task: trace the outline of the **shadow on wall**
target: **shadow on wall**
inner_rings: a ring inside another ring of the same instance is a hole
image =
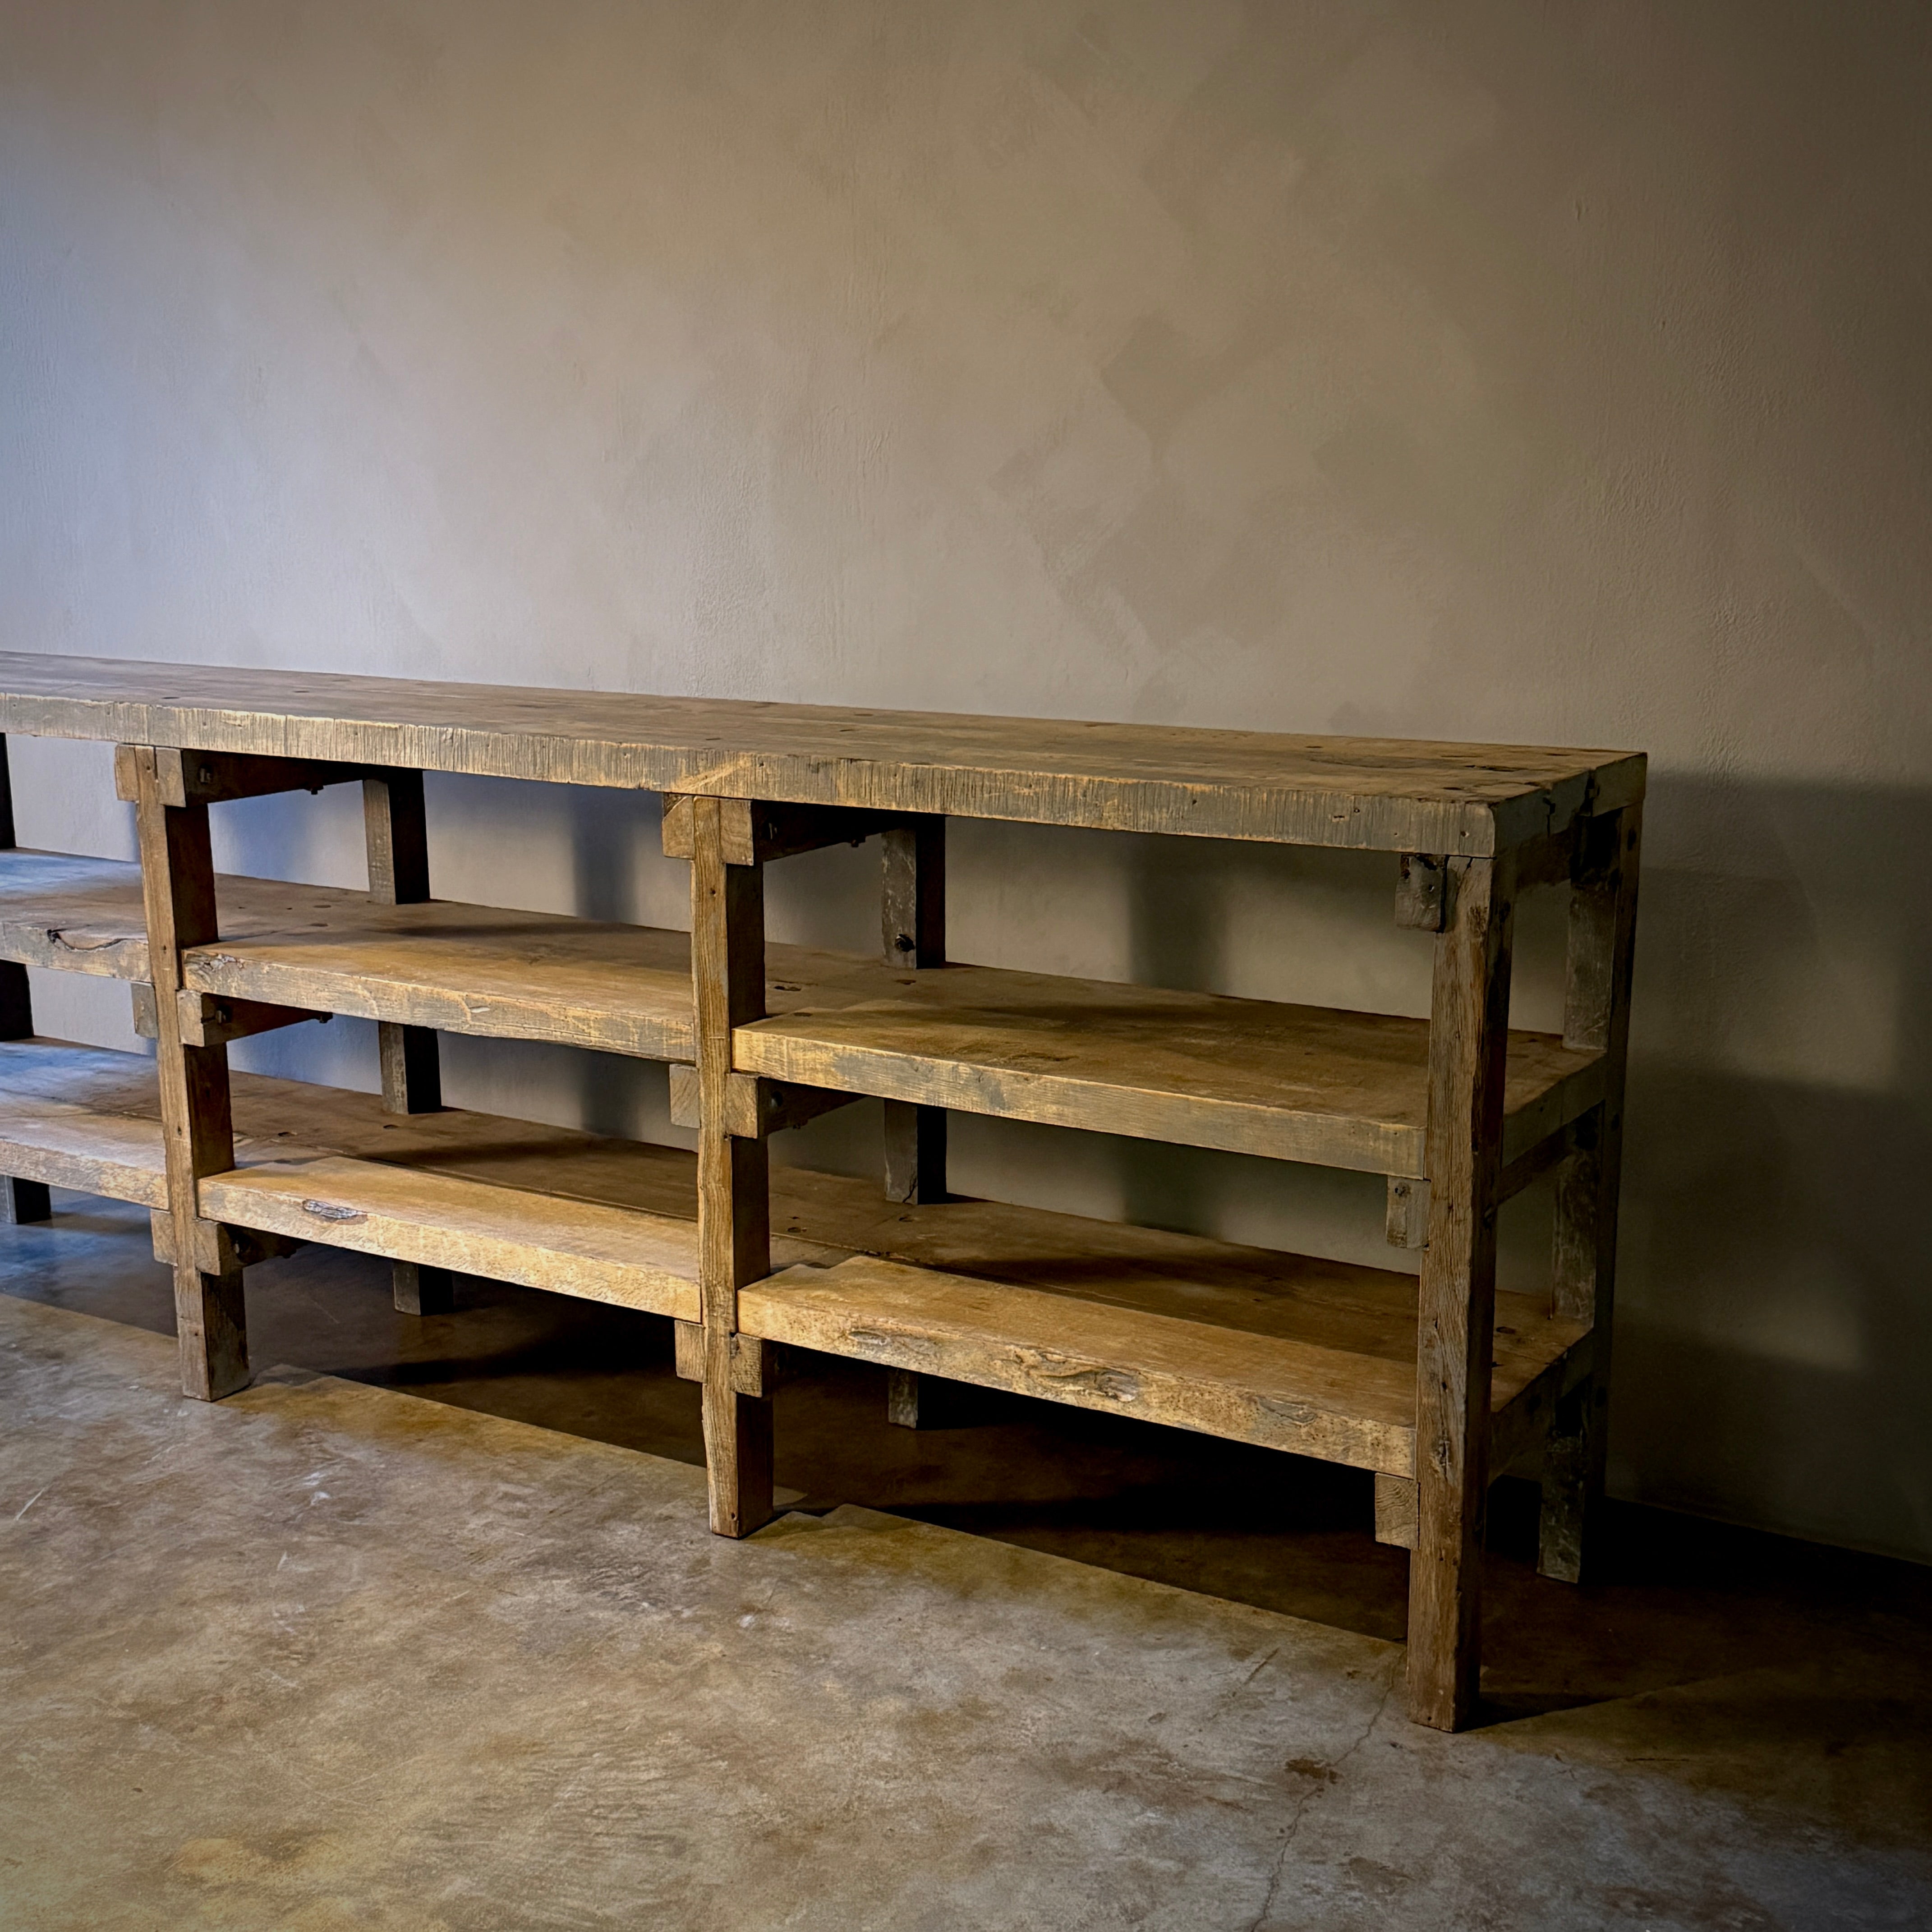
[[[1922,791],[1666,778],[1653,782],[1634,1026],[1618,1346],[1616,1456],[1625,1491],[1644,1499],[1762,1521],[1924,1559],[1932,1546],[1932,1223],[1922,1209],[1932,1152],[1932,799]]]

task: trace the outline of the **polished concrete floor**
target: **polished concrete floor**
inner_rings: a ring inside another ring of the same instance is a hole
[[[313,1248],[250,1276],[256,1384],[214,1408],[176,1395],[166,1288],[134,1212],[58,1196],[55,1222],[0,1235],[0,1928],[1925,1928],[1932,1910],[1932,1573],[1629,1508],[1611,1522],[1607,1580],[1579,1592],[1534,1576],[1528,1496],[1499,1492],[1492,1555],[1486,1722],[1454,1739],[1412,1728],[1400,1714],[1404,1558],[1370,1541],[1362,1478],[1070,1412],[987,1401],[974,1426],[914,1434],[888,1426],[878,1376],[834,1366],[779,1398],[780,1472],[791,1512],[742,1545],[704,1532],[694,1394],[671,1376],[664,1324],[474,1282],[454,1315],[418,1322],[393,1313],[382,1267]]]

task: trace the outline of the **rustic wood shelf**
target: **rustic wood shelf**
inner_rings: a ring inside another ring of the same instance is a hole
[[[910,1208],[883,1204],[868,1183],[785,1168],[774,1175],[776,1275],[744,1294],[744,1331],[776,1342],[929,1372],[1407,1476],[1413,1474],[1416,1310],[1412,1276],[1009,1204],[962,1199]],[[260,1076],[232,1075],[238,1166],[198,1183],[202,1214],[221,1225],[501,1280],[694,1322],[700,1320],[694,1155],[454,1109],[400,1123],[373,1096]],[[166,1206],[166,1179],[154,1068],[143,1056],[39,1039],[0,1044],[0,1165],[50,1184],[157,1208]],[[1587,1332],[1552,1318],[1536,1297],[1502,1295],[1492,1403],[1499,1418]]]
[[[478,1273],[673,1318],[680,1370],[700,1382],[712,1527],[742,1536],[770,1516],[776,1379],[819,1353],[874,1362],[891,1371],[892,1418],[917,1424],[936,1378],[969,1382],[1348,1463],[1375,1472],[1376,1534],[1411,1549],[1411,1713],[1454,1729],[1476,1708],[1483,1510],[1492,1476],[1516,1467],[1543,1485],[1542,1568],[1574,1580],[1603,1475],[1629,994],[1644,776],[1641,754],[1280,736],[572,693],[0,653],[0,729],[115,741],[118,791],[135,807],[140,866],[12,850],[10,808],[0,830],[0,1168],[16,1218],[44,1214],[47,1186],[79,1186],[148,1205],[174,1276],[184,1388],[215,1399],[248,1380],[243,1268],[304,1240],[387,1256],[403,1309],[446,1307],[452,1272]],[[945,817],[1385,850],[1400,857],[1394,914],[1434,949],[1427,1021],[948,964],[945,950]],[[947,1112],[960,1110],[1384,1174],[1390,1240],[1421,1253],[1420,1276],[952,1196],[945,1174]],[[430,770],[662,792],[665,851],[691,865],[690,934],[450,903],[430,897],[422,773]],[[697,1131],[695,1154],[442,1108],[439,1033],[545,1040],[672,1062],[672,1115]],[[358,782],[369,830],[366,893],[214,875],[207,813],[224,800]],[[763,868],[796,852],[877,838],[882,849],[880,955],[871,959],[766,944]],[[227,1041],[333,1013],[377,1023],[380,1096],[230,1075]],[[31,1038],[27,966],[128,980],[154,1062]],[[1514,902],[1544,885],[1568,890],[1570,932],[1562,1034],[1508,1028]],[[859,1095],[884,1101],[884,1184],[771,1166],[771,1135]],[[1497,1292],[1496,1210],[1541,1173],[1555,1177],[1556,1232],[1548,1294]]]
[[[735,1030],[734,1068],[790,1082],[988,1114],[1394,1175],[1424,1176],[1430,1026],[1424,1020],[951,964],[916,974],[850,975],[836,1004],[824,985],[772,1002],[775,1015]],[[1596,1106],[1602,1096],[1601,1052],[1565,1047],[1560,1035],[1512,1031],[1504,1099],[1504,1160],[1511,1162]]]
[[[820,950],[767,946],[766,1018],[736,1033],[735,1067],[798,1085],[1394,1175],[1423,1176],[1430,1028],[1425,1021],[954,964],[920,974]],[[184,984],[207,994],[494,1037],[540,1040],[676,1063],[694,1058],[689,938],[687,933],[440,901],[392,907],[356,891],[219,874],[221,938],[184,952]],[[0,957],[137,980],[148,977],[138,866],[19,850],[0,854]],[[1504,1160],[1512,1162],[1594,1107],[1601,1097],[1601,1053],[1564,1047],[1560,1035],[1512,1030],[1504,1100]]]

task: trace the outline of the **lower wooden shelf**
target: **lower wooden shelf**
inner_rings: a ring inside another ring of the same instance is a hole
[[[740,1291],[740,1318],[743,1330],[766,1340],[1172,1426],[1404,1477],[1414,1474],[1417,1320],[1414,1276],[970,1202],[914,1210],[914,1226],[874,1230],[862,1252],[831,1266],[799,1264]],[[1555,1402],[1588,1368],[1588,1328],[1555,1320],[1536,1298],[1500,1294],[1492,1388],[1498,1474],[1526,1448]],[[970,1230],[993,1237],[954,1269],[932,1264],[934,1248],[970,1249]]]
[[[200,1184],[203,1215],[230,1225],[506,1280],[690,1320],[699,1315],[693,1158],[682,1151],[456,1110],[405,1118],[386,1114],[377,1096],[239,1073],[232,1076],[238,1167]],[[38,1039],[0,1044],[0,1172],[159,1209],[166,1205],[164,1154],[152,1064],[143,1057]],[[836,1258],[836,1252],[796,1243],[786,1259]]]
[[[911,1207],[885,1202],[871,1181],[778,1167],[772,1171],[773,1275],[740,1292],[741,1328],[767,1340],[1130,1416],[1406,1477],[1414,1468],[1416,1286],[1412,1275],[973,1199]],[[694,1158],[682,1150],[455,1110],[404,1118],[385,1114],[377,1096],[238,1073],[233,1083],[238,1166],[200,1184],[203,1214],[232,1226],[499,1279],[692,1321],[698,1319]],[[164,1204],[161,1142],[152,1065],[142,1057],[38,1040],[0,1044],[0,1171],[155,1208]],[[1552,1319],[1538,1298],[1499,1293],[1492,1394],[1502,1467],[1511,1443],[1587,1366],[1587,1330]]]

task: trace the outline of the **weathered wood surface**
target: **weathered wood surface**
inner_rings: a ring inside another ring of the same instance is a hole
[[[1049,1268],[979,1258],[982,1273],[970,1276],[862,1253],[830,1268],[796,1267],[740,1291],[740,1318],[745,1331],[777,1342],[1406,1476],[1414,1472],[1416,1336],[1412,1277],[1401,1277],[1401,1296],[1384,1295],[1373,1271],[1286,1256],[1270,1256],[1275,1287],[1257,1272],[1239,1288],[1226,1280],[1239,1266],[1223,1262],[1221,1282],[1160,1274],[1148,1261],[1108,1268],[1088,1253],[1057,1283]],[[1512,1306],[1520,1319],[1499,1358],[1494,1394],[1502,1406],[1578,1339],[1576,1328]],[[1306,1294],[1292,1292],[1298,1268],[1318,1284]]]
[[[1424,1171],[1427,1023],[1418,1020],[961,965],[899,971],[857,957],[775,945],[767,952],[766,1018],[738,1032],[733,1048],[737,1070],[791,1084],[1413,1177]],[[293,1009],[327,1010],[444,1030],[556,1041],[676,1061],[694,1058],[688,938],[683,933],[442,902],[386,908],[352,891],[224,877],[218,883],[223,938],[188,956],[187,980],[194,990]],[[0,944],[21,957],[140,979],[147,970],[135,868],[106,860],[38,862],[52,855],[0,854]],[[1512,1161],[1595,1104],[1601,1093],[1600,1055],[1546,1034],[1511,1034],[1504,1158]],[[88,895],[80,926],[62,926],[63,867],[81,866]]]
[[[362,776],[356,766],[254,754],[245,755],[149,744],[157,793],[163,805],[175,807],[230,801],[299,790],[315,793],[332,784],[354,782]],[[137,754],[143,748],[124,741],[116,746],[115,770],[117,795],[124,802],[138,802],[140,783]]]
[[[683,1150],[454,1109],[403,1120],[386,1113],[378,1095],[244,1073],[232,1073],[231,1087],[237,1158],[243,1165],[317,1150],[572,1200],[634,1208],[691,1221],[696,1213],[693,1156]],[[71,1154],[76,1165],[55,1184],[158,1206],[166,1198],[154,1063],[140,1055],[38,1039],[0,1045],[0,1145],[44,1146],[52,1155]],[[94,1156],[124,1164],[126,1186],[94,1185],[86,1162]],[[869,1203],[869,1191],[855,1182],[854,1189]]]
[[[0,730],[731,797],[1420,853],[1486,854],[1568,826],[1585,812],[1614,808],[1642,795],[1643,758],[1620,752],[1313,736],[500,687],[14,652],[0,654]]]
[[[430,898],[424,783],[420,771],[383,770],[370,772],[363,778],[368,890],[372,902],[387,905],[423,904]],[[436,1112],[442,1106],[437,1034],[430,1028],[382,1020],[377,1022],[379,1078],[386,1109],[405,1116]],[[418,1316],[447,1312],[454,1306],[454,1281],[448,1269],[398,1258],[392,1266],[392,1298],[398,1311]]]
[[[551,1196],[394,1164],[322,1155],[253,1164],[200,1184],[202,1213],[216,1220],[390,1258],[428,1269],[473,1274],[688,1320],[698,1318],[697,1229],[693,1221]]]
[[[167,1204],[166,1182],[158,1118],[134,1118],[110,1114],[57,1098],[0,1090],[0,1160],[12,1172],[50,1186],[164,1210]]]
[[[740,1290],[744,1324],[756,1334],[1003,1388],[1021,1386],[1015,1371],[983,1364],[1000,1346],[1076,1354],[1066,1338],[1089,1324],[1128,1349],[1143,1318],[1156,1336],[1186,1338],[1183,1363],[1232,1364],[1232,1393],[1183,1388],[1183,1411],[1253,1425],[1260,1440],[1320,1454],[1323,1441],[1361,1448],[1396,1473],[1409,1473],[1414,1397],[1416,1282],[1412,1276],[1001,1204],[963,1199],[913,1207],[884,1202],[870,1180],[779,1168],[772,1175],[772,1259],[782,1268],[872,1251],[923,1278],[919,1297],[938,1297],[947,1362],[920,1352],[904,1318],[903,1282],[875,1305],[845,1277],[812,1306],[810,1340],[788,1306],[790,1275]],[[245,1226],[378,1252],[428,1255],[424,1226],[494,1229],[501,1250],[437,1262],[568,1292],[595,1292],[598,1266],[625,1261],[630,1250],[581,1251],[554,1228],[573,1226],[568,1204],[612,1210],[614,1237],[631,1238],[640,1215],[663,1243],[674,1221],[694,1239],[696,1161],[688,1152],[455,1111],[404,1122],[383,1114],[378,1096],[239,1074],[233,1081],[240,1169],[202,1185],[203,1212]],[[152,1068],[136,1056],[35,1041],[0,1048],[0,1160],[43,1145],[72,1154],[74,1167],[46,1172],[55,1184],[86,1188],[112,1158],[133,1178],[118,1196],[158,1206],[165,1200]],[[1582,1337],[1582,1325],[1552,1320],[1537,1297],[1499,1295],[1492,1397],[1500,1412]],[[1318,1403],[1306,1420],[1258,1402],[1282,1397],[1283,1365],[1307,1364]],[[956,1280],[993,1293],[1006,1328],[962,1328]],[[1028,1390],[1074,1400],[1083,1384],[1028,1371]],[[330,1221],[302,1209],[304,1198],[363,1210],[366,1221]],[[897,1308],[902,1360],[873,1338]],[[530,1238],[520,1260],[507,1202],[513,1193]],[[1148,1408],[1102,1394],[1086,1404],[1145,1416]],[[318,1142],[354,1159],[304,1170]],[[1258,1350],[1276,1378],[1255,1388],[1251,1358]],[[1136,1371],[1130,1353],[1101,1360],[1104,1370]],[[265,1163],[280,1178],[250,1192]],[[827,1269],[797,1277],[825,1291]],[[848,1321],[858,1339],[842,1342],[836,1321]]]
[[[135,981],[148,980],[148,951],[139,866],[129,862],[12,848],[0,852],[0,956],[28,965]]]
[[[1454,1731],[1470,1721],[1479,1695],[1482,1534],[1487,1492],[1496,1297],[1496,1218],[1504,1152],[1504,1076],[1514,934],[1514,868],[1507,858],[1452,860],[1448,869],[1444,927],[1436,940],[1427,1134],[1430,1199],[1428,1238],[1422,1266],[1415,1375],[1419,1526],[1411,1568],[1408,1666],[1409,1712],[1415,1721]]]
[[[686,935],[643,927],[440,902],[384,907],[360,895],[310,887],[285,887],[284,920],[272,925],[268,890],[224,892],[221,942],[197,950],[186,964],[189,984],[200,991],[377,1019],[401,1028],[550,1041],[652,1058],[689,1060],[694,1051],[688,943]],[[246,908],[251,932],[228,910],[231,900]]]
[[[697,1162],[704,1360],[702,1405],[711,1528],[720,1535],[743,1537],[768,1521],[772,1510],[772,1419],[761,1363],[747,1363],[738,1307],[740,1290],[771,1271],[770,1148],[764,1137],[740,1137],[730,1132],[734,1030],[764,1012],[767,970],[761,866],[733,862],[727,856],[724,813],[717,799],[700,796],[692,802],[692,955],[700,1109]]]
[[[1412,1178],[1426,1174],[1429,1023],[1420,1020],[961,965],[879,979],[852,974],[841,988],[806,980],[786,1010],[739,1030],[733,1052],[737,1068],[784,1081],[952,1108]],[[1510,1034],[1503,1157],[1511,1160],[1596,1103],[1602,1089],[1598,1056],[1549,1034],[1520,1031]]]
[[[226,1047],[189,1044],[181,1033],[178,1000],[184,952],[218,935],[218,920],[207,806],[166,804],[158,774],[161,760],[152,747],[136,747],[131,758],[150,979],[154,996],[156,1066],[172,1241],[176,1336],[184,1394],[213,1401],[245,1385],[249,1377],[242,1269],[202,1268],[195,1187],[200,1178],[232,1167],[234,1148]]]

